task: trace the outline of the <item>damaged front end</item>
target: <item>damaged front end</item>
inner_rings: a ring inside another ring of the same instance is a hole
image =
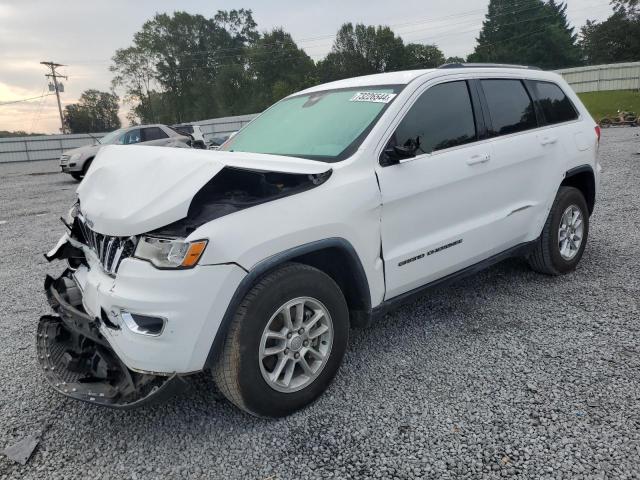
[[[184,381],[177,375],[163,376],[134,372],[127,368],[114,352],[99,330],[100,323],[108,319],[93,318],[86,314],[82,306],[82,294],[74,279],[72,270],[68,269],[57,280],[47,275],[44,286],[49,303],[58,316],[52,315],[45,315],[40,318],[37,333],[37,350],[38,360],[50,385],[61,394],[79,400],[114,408],[132,408],[170,397],[184,387]],[[66,254],[77,254],[78,250],[65,244]]]
[[[220,217],[293,195],[302,194],[325,183],[333,171],[323,163],[271,155],[168,150],[151,147],[130,150],[107,146],[101,150],[90,171],[78,188],[78,200],[63,222],[68,231],[45,257],[48,261],[64,260],[69,268],[57,279],[47,276],[44,286],[48,300],[56,315],[43,315],[38,324],[37,355],[47,380],[56,391],[71,398],[116,408],[130,408],[168,397],[184,386],[183,376],[203,368],[189,348],[197,344],[209,311],[206,302],[192,302],[191,292],[217,287],[221,295],[232,295],[223,288],[247,273],[240,266],[226,263],[209,268],[195,268],[209,238],[188,239],[199,227]],[[171,295],[177,280],[184,283],[180,295]],[[186,246],[200,246],[197,255]],[[135,162],[127,157],[135,153]]]

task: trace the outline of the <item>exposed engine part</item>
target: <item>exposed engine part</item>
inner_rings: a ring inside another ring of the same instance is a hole
[[[215,219],[250,207],[309,190],[323,184],[331,177],[332,169],[320,175],[313,175],[267,172],[263,172],[226,167],[199,190],[192,200],[186,217],[176,222],[151,232],[150,235],[185,237],[203,224]]]

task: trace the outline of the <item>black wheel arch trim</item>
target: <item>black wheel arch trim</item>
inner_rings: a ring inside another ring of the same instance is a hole
[[[595,207],[597,192],[596,178],[595,174],[594,169],[591,165],[587,164],[583,164],[572,168],[566,171],[563,179],[561,183],[558,188],[564,186],[566,181],[574,177],[585,173],[589,175],[593,181],[593,191],[589,193],[592,198],[588,198],[585,194],[585,199],[587,203],[589,210],[589,216],[593,213]]]
[[[565,179],[576,175],[582,173],[586,173],[584,172],[590,173],[595,176],[594,171],[592,166],[587,164],[586,164],[572,168],[565,173]]]
[[[206,370],[214,366],[230,325],[239,305],[258,279],[275,268],[298,257],[315,252],[333,248],[341,249],[346,255],[350,262],[349,266],[364,305],[363,311],[356,311],[356,320],[359,326],[368,323],[371,317],[371,298],[368,280],[360,259],[354,247],[344,238],[335,237],[311,242],[298,246],[270,256],[256,264],[241,281],[233,295],[227,307],[206,359],[204,367]]]

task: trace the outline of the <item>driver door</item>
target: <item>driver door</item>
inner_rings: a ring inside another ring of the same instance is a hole
[[[490,163],[492,152],[490,142],[485,139],[484,123],[474,83],[464,80],[436,84],[419,94],[398,125],[385,150],[395,146],[420,145],[415,156],[387,166],[378,165],[377,170],[382,196],[382,243],[385,268],[386,300],[450,274],[489,256],[500,245],[500,227],[497,223],[496,211],[500,209],[500,188],[494,184],[495,176]]]

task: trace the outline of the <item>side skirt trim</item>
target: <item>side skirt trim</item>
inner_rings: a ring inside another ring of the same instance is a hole
[[[429,290],[448,285],[456,281],[479,272],[493,265],[509,258],[523,256],[530,252],[539,239],[518,245],[463,269],[424,285],[384,301],[379,305],[372,309],[372,320],[379,320],[388,313],[406,303],[413,301],[422,296]]]

